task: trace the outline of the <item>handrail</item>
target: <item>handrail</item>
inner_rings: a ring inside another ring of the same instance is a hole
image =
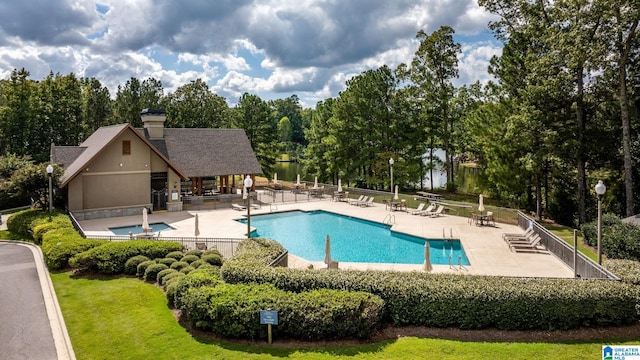
[[[541,239],[540,241],[545,247],[549,251],[571,269],[573,269],[580,278],[615,280],[620,280],[617,276],[602,266],[592,260],[580,252],[577,252],[577,263],[574,265],[574,248],[539,224],[536,221],[520,211],[518,211],[518,224],[520,228],[525,229],[532,225],[535,233],[539,235]]]
[[[388,214],[387,214],[383,220],[382,224],[387,224],[387,219],[389,219],[389,220],[388,224],[390,225],[395,224],[395,215],[394,215],[390,213]]]

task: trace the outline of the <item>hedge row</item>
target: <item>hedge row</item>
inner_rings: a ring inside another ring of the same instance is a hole
[[[620,218],[614,214],[607,213],[602,215],[602,241],[601,245],[603,254],[612,259],[619,259],[640,260],[640,242],[637,241],[640,236],[640,227],[632,223],[623,223]],[[597,244],[597,222],[590,222],[582,225],[581,229],[585,242],[589,245],[595,247]]]
[[[269,283],[284,291],[299,292],[326,288],[335,290],[362,291],[379,296],[385,300],[384,320],[399,326],[457,327],[466,329],[496,328],[505,330],[550,329],[569,329],[582,326],[627,324],[635,320],[635,307],[637,293],[633,286],[615,281],[559,279],[545,279],[473,276],[462,276],[454,274],[429,274],[420,272],[354,271],[325,271],[303,270],[257,266],[250,253],[256,253],[257,258],[265,258],[270,251],[254,246],[238,249],[236,256],[221,267],[221,276],[225,282],[234,284]]]
[[[279,324],[273,328],[274,336],[307,340],[318,340],[342,338],[368,338],[379,323],[383,305],[382,298],[363,292],[349,292],[324,289],[299,293],[293,293],[277,289],[271,284],[232,285],[221,283],[215,286],[190,287],[182,299],[182,310],[187,312],[193,325],[225,337],[259,339],[267,339],[267,327],[260,324],[259,318],[260,310],[269,309],[278,310]]]
[[[87,251],[79,253],[72,257],[69,263],[71,267],[82,268],[92,271],[107,274],[117,274],[125,272],[125,264],[132,257],[140,255],[145,256],[150,259],[163,258],[169,253],[176,251],[182,250],[183,246],[179,243],[175,242],[146,240],[132,240],[120,242],[107,242],[102,244]]]

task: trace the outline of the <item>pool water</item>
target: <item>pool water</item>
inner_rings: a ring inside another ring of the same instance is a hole
[[[281,213],[251,216],[251,226],[256,229],[251,236],[277,240],[291,253],[311,261],[323,261],[325,256],[325,238],[329,234],[331,242],[331,256],[333,260],[344,262],[388,263],[401,264],[422,264],[424,260],[424,245],[427,240],[430,248],[430,257],[432,264],[447,265],[451,256],[451,263],[455,265],[460,261],[462,265],[470,265],[459,240],[439,240],[427,239],[390,231],[391,226],[323,211],[293,211]],[[241,219],[240,222],[246,223],[246,219]]]
[[[143,232],[141,223],[140,225],[129,226],[117,227],[112,227],[108,229],[115,235],[129,235],[129,233],[134,234],[132,235],[144,233]],[[148,224],[153,232],[174,230],[174,228],[167,224],[163,222],[159,222],[155,223]]]

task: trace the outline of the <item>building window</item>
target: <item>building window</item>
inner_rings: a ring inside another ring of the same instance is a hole
[[[130,155],[131,153],[131,143],[129,140],[126,140],[122,141],[122,154],[125,155]]]

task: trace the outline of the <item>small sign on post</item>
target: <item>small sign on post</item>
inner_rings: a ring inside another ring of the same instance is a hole
[[[268,343],[271,344],[272,342],[272,325],[278,325],[278,312],[274,310],[268,309],[266,310],[260,310],[260,325],[268,325]]]

